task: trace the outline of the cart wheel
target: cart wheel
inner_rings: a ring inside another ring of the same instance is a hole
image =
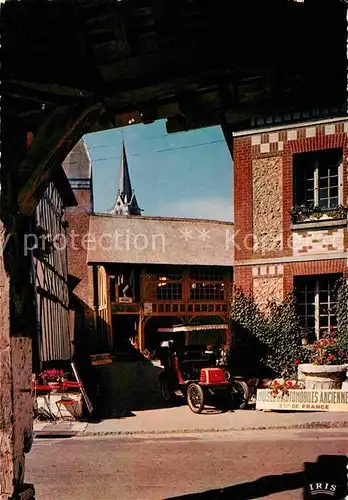
[[[162,376],[160,379],[160,390],[162,398],[167,402],[171,402],[173,399],[173,390],[171,381],[166,377]]]
[[[233,380],[234,391],[232,393],[232,398],[237,400],[236,401],[236,407],[239,409],[244,409],[247,405],[249,400],[250,394],[249,388],[246,382],[245,382],[241,380]]]
[[[204,396],[202,388],[199,384],[193,383],[191,383],[188,388],[187,393],[187,401],[190,408],[192,412],[198,414],[202,412],[204,407]]]

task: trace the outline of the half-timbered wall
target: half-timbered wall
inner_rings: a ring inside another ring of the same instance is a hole
[[[152,312],[155,315],[163,315],[177,313],[179,312],[189,316],[201,315],[228,315],[229,310],[230,284],[232,279],[231,272],[228,268],[218,267],[174,267],[169,269],[162,266],[157,266],[157,270],[148,266],[143,272],[141,276],[141,293],[142,301],[151,304]]]
[[[37,314],[38,320],[38,357],[41,362],[59,360],[67,360],[71,358],[71,342],[69,302],[65,212],[61,196],[52,182],[39,203],[35,215],[35,233],[37,240],[33,261],[33,274],[36,285]]]

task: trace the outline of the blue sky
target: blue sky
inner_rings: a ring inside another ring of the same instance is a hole
[[[122,138],[125,142],[132,186],[135,190],[139,205],[144,210],[143,215],[177,217],[202,218],[233,221],[232,184],[232,161],[220,127],[214,127],[173,134],[166,134],[165,121],[161,120],[149,125],[138,124],[121,129],[114,129],[84,136],[92,160],[95,204],[95,212],[103,212],[111,207],[115,199],[117,189]]]

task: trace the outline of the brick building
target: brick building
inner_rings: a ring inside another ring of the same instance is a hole
[[[200,332],[200,337],[192,333],[191,340],[207,342],[224,341],[229,333],[229,310],[233,257],[233,224],[219,221],[150,217],[142,216],[131,184],[125,147],[122,146],[118,188],[113,206],[108,213],[94,213],[91,163],[85,143],[80,141],[64,162],[64,167],[79,205],[70,209],[67,214],[70,235],[69,250],[69,273],[77,280],[74,291],[75,303],[75,342],[90,352],[124,350],[131,337],[137,337],[141,349],[147,348],[153,350],[159,346],[159,329],[178,327],[177,337],[187,338],[189,329]]]
[[[87,249],[84,243],[89,231],[89,220],[93,210],[93,190],[92,165],[86,145],[81,139],[69,154],[63,163],[64,170],[77,201],[77,205],[66,210],[66,219],[68,223],[68,259],[69,279],[72,291],[71,302],[74,312],[74,338],[75,350],[80,348],[83,353],[96,343],[95,314],[93,299],[93,270],[87,266]]]
[[[348,189],[347,145],[348,121],[342,117],[238,132],[233,134],[235,224],[234,275],[235,283],[247,292],[251,291],[259,305],[264,307],[269,299],[280,302],[288,292],[295,290],[298,297],[298,305],[303,324],[309,330],[311,339],[316,338],[329,327],[336,324],[334,309],[335,299],[334,288],[338,278],[347,274],[348,229],[347,224]]]
[[[242,131],[233,134],[234,185],[234,225],[224,222],[142,216],[135,194],[132,189],[124,144],[122,150],[118,191],[112,208],[105,214],[93,213],[92,166],[85,144],[82,140],[69,155],[64,165],[79,206],[68,210],[69,230],[76,232],[74,248],[69,248],[69,271],[76,279],[76,335],[93,344],[92,351],[99,345],[113,349],[120,338],[117,332],[130,331],[139,337],[141,348],[153,346],[153,329],[198,323],[221,322],[228,328],[230,288],[233,279],[236,285],[253,294],[258,304],[264,308],[269,300],[282,301],[288,292],[297,291],[300,316],[312,339],[336,323],[334,289],[338,278],[347,274],[348,229],[347,224],[348,189],[347,156],[348,121],[342,118],[301,122]],[[86,234],[90,242],[86,246]]]

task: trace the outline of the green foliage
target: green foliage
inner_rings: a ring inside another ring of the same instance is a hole
[[[331,327],[330,331],[323,335],[323,337],[313,344],[312,349],[312,355],[311,360],[313,364],[320,365],[337,365],[344,364],[346,360],[346,351],[340,348],[335,330]]]
[[[296,310],[296,300],[294,294],[289,294],[281,304],[268,303],[265,312],[261,311],[252,296],[247,296],[241,289],[235,288],[231,310],[231,317],[234,323],[243,327],[265,347],[264,353],[261,362],[266,366],[272,369],[279,375],[285,375],[290,377],[296,374],[297,369],[294,363],[297,359],[303,362],[307,362],[309,357],[308,350],[302,347],[302,343],[303,333]]]
[[[337,308],[336,312],[337,316],[337,330],[336,343],[339,348],[345,351],[347,359],[348,361],[348,279],[343,278],[338,281],[336,290],[337,296]]]

